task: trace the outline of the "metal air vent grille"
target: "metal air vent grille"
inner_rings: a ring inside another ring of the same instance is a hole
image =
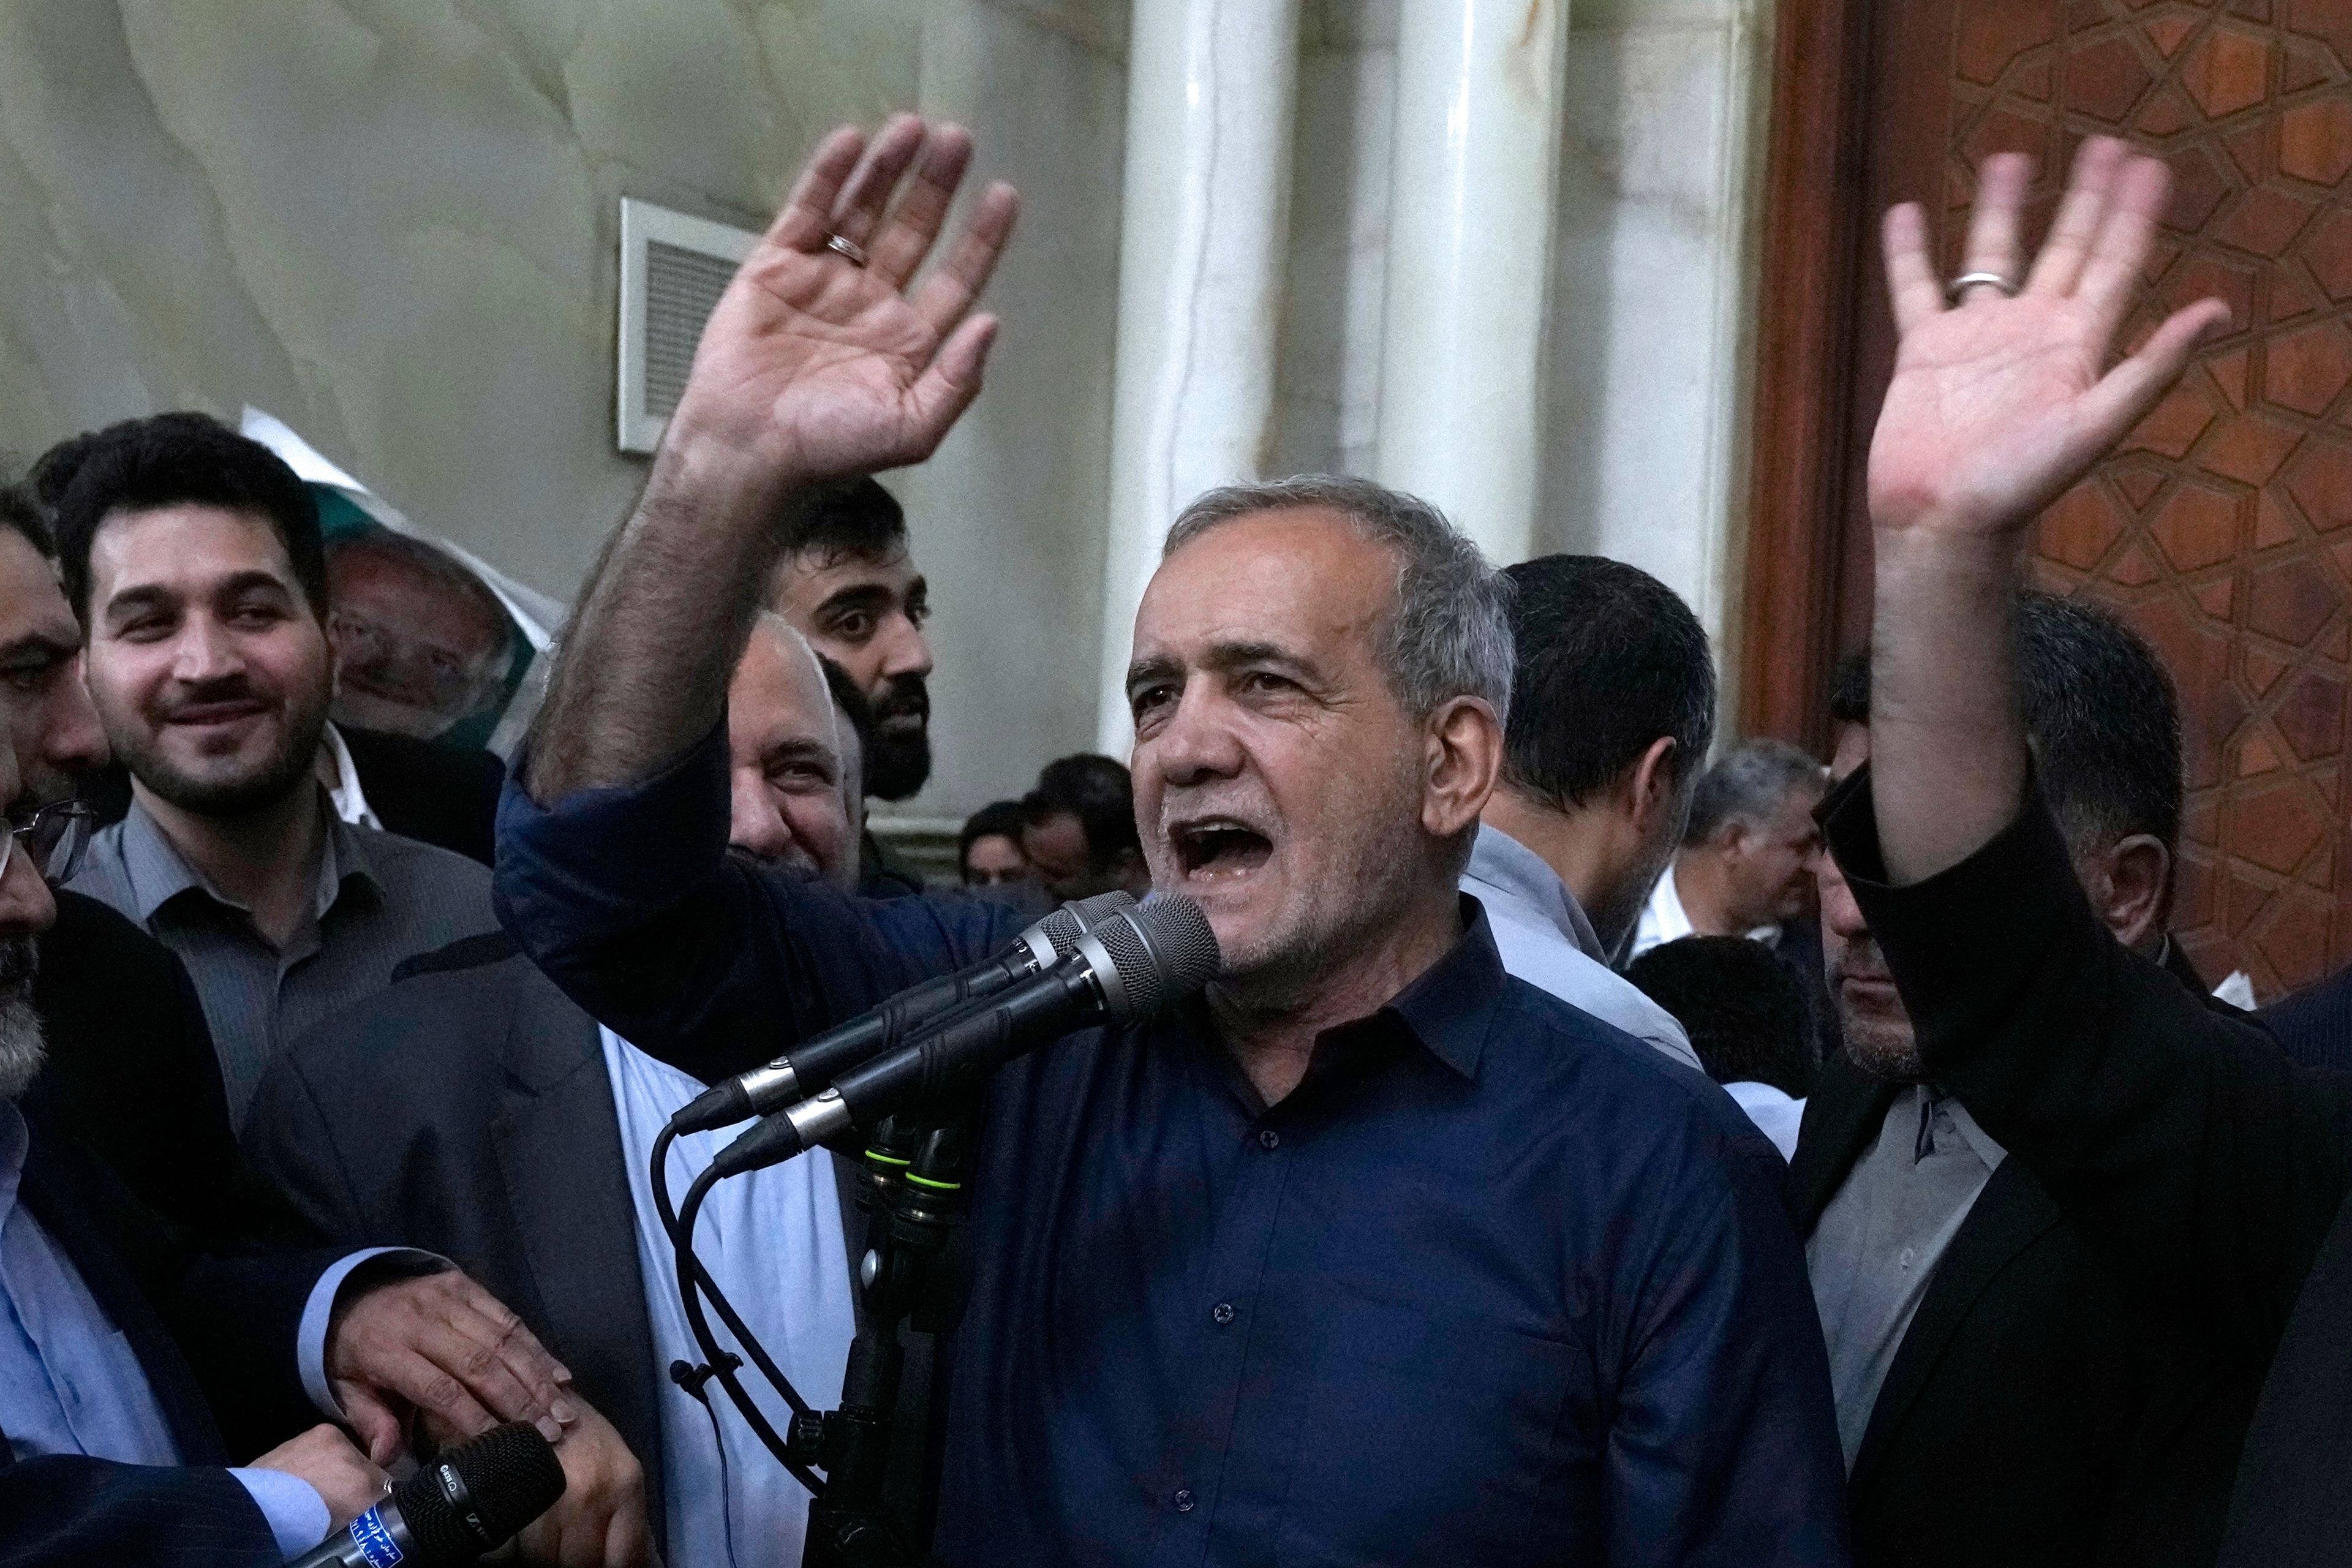
[[[621,277],[618,342],[617,444],[623,451],[651,452],[657,445],[663,426],[682,394],[702,328],[740,262],[757,241],[756,234],[625,197],[621,205]]]

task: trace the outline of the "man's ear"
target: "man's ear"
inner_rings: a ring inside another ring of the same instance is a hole
[[[2121,944],[2136,950],[2149,948],[2160,938],[2172,872],[2172,855],[2158,838],[2147,833],[2128,836],[2091,858],[2081,879],[2098,915]]]
[[[1491,706],[1480,698],[1464,696],[1449,700],[1431,719],[1426,729],[1426,764],[1422,820],[1425,830],[1441,840],[1454,837],[1476,821],[1498,781],[1503,746],[1503,728]]]
[[[1662,736],[1654,741],[1636,762],[1627,776],[1627,805],[1636,832],[1646,840],[1662,815],[1677,810],[1681,800],[1674,766],[1680,762],[1678,742],[1671,737]],[[1679,837],[1681,824],[1672,824],[1674,835]]]

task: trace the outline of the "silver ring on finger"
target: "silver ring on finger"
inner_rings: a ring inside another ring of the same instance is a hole
[[[2015,298],[2020,291],[2020,285],[2000,273],[1989,271],[1971,271],[1952,280],[1947,290],[1948,302],[1956,305],[1961,303],[1969,289],[1981,285],[1998,289],[2004,298]]]
[[[838,233],[828,235],[824,247],[843,257],[853,266],[862,269],[867,266],[869,258],[866,251],[855,242]]]

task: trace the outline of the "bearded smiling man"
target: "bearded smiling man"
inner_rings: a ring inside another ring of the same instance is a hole
[[[1226,965],[1201,999],[1158,1024],[1078,1031],[1001,1069],[986,1088],[970,1224],[971,1274],[951,1376],[935,1554],[947,1563],[1842,1563],[1843,1496],[1823,1355],[1772,1149],[1701,1076],[1504,973],[1480,906],[1454,889],[1499,767],[1512,668],[1503,583],[1433,510],[1360,480],[1314,480],[1211,493],[1185,510],[1139,612],[1129,681],[1138,820],[1155,887],[1200,900]],[[830,136],[714,313],[645,495],[587,592],[530,752],[500,811],[500,914],[550,977],[638,1047],[709,1080],[1006,942],[1019,917],[968,900],[862,900],[725,858],[725,688],[775,549],[772,519],[801,494],[928,455],[976,394],[995,321],[967,314],[1013,225],[1013,193],[991,186],[942,263],[909,291],[971,155],[968,135],[901,116],[875,136]]]
[[[340,821],[316,772],[335,671],[325,625],[326,577],[316,510],[308,491],[277,456],[200,415],[176,414],[118,425],[76,443],[73,470],[57,490],[56,524],[66,591],[88,632],[88,687],[109,742],[132,776],[133,805],[124,821],[101,832],[75,889],[109,903],[180,955],[194,981],[218,1051],[232,1119],[239,1122],[264,1068],[281,1045],[331,1011],[383,986],[400,960],[490,928],[488,872],[463,856]]]

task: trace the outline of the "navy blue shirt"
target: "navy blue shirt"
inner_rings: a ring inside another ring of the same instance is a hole
[[[1460,943],[1384,1009],[1323,1035],[1298,1089],[1266,1108],[1196,1009],[1150,1027],[1077,1032],[1002,1069],[990,1085],[970,1224],[973,1276],[957,1337],[936,1551],[948,1564],[1843,1563],[1843,1479],[1821,1339],[1773,1149],[1704,1078],[1503,972],[1479,907],[1467,898]],[[499,816],[499,912],[554,980],[623,1037],[707,1079],[747,1067],[919,978],[978,960],[1011,936],[1017,914],[948,897],[865,902],[728,858],[724,735],[716,733],[667,773],[637,788],[583,792],[544,810],[511,786]]]

